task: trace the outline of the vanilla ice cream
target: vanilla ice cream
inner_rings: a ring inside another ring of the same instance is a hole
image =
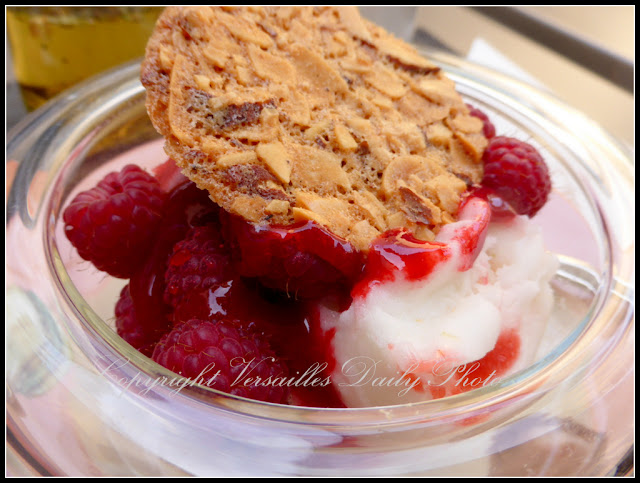
[[[447,226],[436,239],[453,248],[451,257],[439,263],[425,279],[413,281],[399,273],[394,280],[374,284],[361,296],[356,296],[347,311],[337,312],[323,306],[320,311],[320,327],[325,334],[332,334],[332,353],[335,363],[331,378],[343,401],[349,408],[401,404],[446,396],[492,383],[531,364],[552,310],[553,296],[549,283],[557,267],[556,258],[545,250],[540,229],[525,217],[517,217],[508,222],[489,224],[482,248],[470,269],[464,270],[464,260],[455,235],[468,221],[463,220]]]

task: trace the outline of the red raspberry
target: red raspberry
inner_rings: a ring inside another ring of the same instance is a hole
[[[234,272],[229,253],[219,233],[218,227],[214,225],[194,226],[182,240],[175,245],[169,258],[165,275],[164,302],[170,307],[173,324],[191,319],[210,320],[214,319],[237,320],[250,320],[254,323],[264,318],[271,308],[256,288],[250,286]]]
[[[286,366],[274,356],[267,342],[256,334],[231,322],[225,321],[205,321],[192,319],[177,326],[157,343],[152,356],[153,360],[168,369],[188,378],[193,382],[238,396],[274,403],[283,403],[289,394],[283,382],[288,372]]]
[[[490,139],[494,137],[496,133],[495,127],[488,117],[484,112],[477,108],[469,104],[466,104],[470,111],[470,115],[478,118],[483,121],[483,133],[486,138]]]
[[[166,320],[158,321],[146,321],[136,316],[134,305],[129,290],[129,285],[126,285],[122,290],[118,301],[115,307],[116,325],[117,333],[127,342],[146,356],[151,357],[156,342],[166,333],[171,329]]]
[[[165,276],[166,287],[164,294],[164,302],[174,309],[190,293],[202,292],[225,285],[233,278],[229,256],[217,228],[210,225],[192,227],[184,239],[176,244],[170,257]]]
[[[494,190],[497,195],[511,205],[518,214],[533,217],[542,207],[546,202],[551,189],[551,181],[547,166],[538,151],[532,146],[522,141],[512,138],[500,136],[491,139],[484,153],[484,174],[482,185]]]
[[[63,215],[66,236],[82,258],[93,263],[96,268],[118,278],[129,278],[143,263],[161,219],[165,195],[154,178],[135,165],[128,165],[119,172],[109,174],[93,188],[78,194],[66,209]]]

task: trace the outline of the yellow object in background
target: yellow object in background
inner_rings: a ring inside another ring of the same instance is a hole
[[[8,7],[7,12],[7,29],[16,77],[21,89],[27,109],[34,109],[63,90],[84,79],[114,66],[144,55],[144,48],[163,7]]]

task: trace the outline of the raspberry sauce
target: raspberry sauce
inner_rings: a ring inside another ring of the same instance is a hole
[[[256,278],[265,286],[285,292],[295,298],[315,298],[329,294],[346,291],[361,274],[364,256],[348,242],[334,235],[316,223],[311,221],[284,227],[280,226],[264,226],[245,221],[239,217],[224,212],[222,218],[224,235],[231,249],[237,272],[242,276]]]
[[[503,376],[513,365],[520,353],[521,339],[516,329],[505,329],[500,334],[496,343],[495,347],[482,358],[477,361],[466,365],[470,370],[467,374],[459,372],[456,385],[452,394],[456,394],[478,388],[480,384],[485,384],[496,378]]]
[[[460,271],[468,270],[473,264],[482,248],[491,216],[491,208],[487,201],[478,197],[468,197],[460,209],[460,223],[443,227],[436,241],[423,241],[416,238],[409,232],[397,229],[386,232],[374,241],[370,250],[362,279],[357,283],[352,292],[352,298],[365,297],[373,285],[395,280],[400,273],[407,281],[417,281],[426,279],[436,268],[451,259],[456,253],[459,258],[458,267]]]

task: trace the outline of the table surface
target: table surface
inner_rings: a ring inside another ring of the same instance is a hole
[[[363,15],[382,24],[398,35],[414,41],[441,48],[497,69],[505,66],[504,61],[499,65],[495,62],[498,57],[517,66],[524,77],[546,88],[568,104],[578,109],[597,122],[613,135],[630,146],[634,147],[634,95],[554,51],[473,9],[461,7],[363,7]],[[593,43],[630,62],[634,63],[635,6],[599,7],[582,7],[529,7],[516,9],[579,38]],[[9,47],[6,49],[6,119],[7,131],[27,114],[12,70]],[[407,28],[407,18],[414,18],[414,31]],[[485,55],[488,46],[495,55]]]

